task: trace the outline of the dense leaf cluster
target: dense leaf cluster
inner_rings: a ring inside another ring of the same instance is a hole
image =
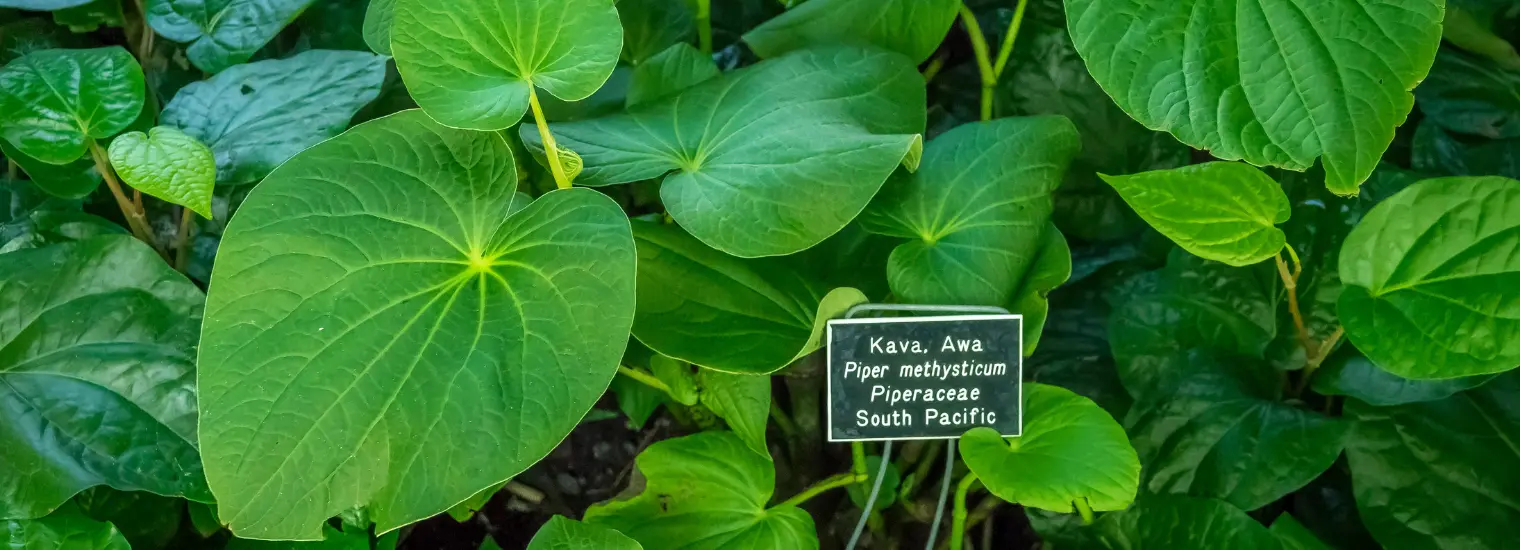
[[[1520,5],[1494,0],[0,0],[0,511],[0,545],[9,548],[434,548],[449,531],[485,548],[614,549],[1028,547],[1037,541],[1060,548],[1509,548],[1520,520],[1520,53]],[[1002,307],[1024,318],[1024,425],[1020,438],[973,426],[957,440],[823,446],[821,354],[826,322],[865,302]],[[557,458],[571,434],[611,422],[634,433],[636,455],[590,505],[566,505],[573,472],[609,467]],[[504,514],[533,523],[536,534],[507,533]]]

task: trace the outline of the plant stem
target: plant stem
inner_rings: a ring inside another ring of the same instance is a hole
[[[105,153],[95,141],[90,140],[88,146],[96,168],[106,183],[123,214],[134,236],[151,246],[167,261],[169,256],[154,242],[151,230],[147,227],[145,212],[132,201],[126,197]]]
[[[952,517],[952,526],[950,534],[950,548],[956,550],[963,548],[963,538],[966,527],[967,514],[966,505],[967,494],[972,486],[978,479],[975,473],[968,472],[958,484],[954,498]]]
[[[1019,0],[1008,29],[1001,44],[999,53],[993,68],[994,77],[999,78],[1004,70],[1011,54],[1012,47],[1019,32],[1028,2],[1028,0]]]
[[[181,216],[176,241],[175,267],[177,271],[185,272],[188,260],[189,237],[193,219],[195,214],[189,207],[181,207]]]
[[[799,506],[808,500],[822,493],[832,489],[850,485],[864,481],[852,472],[848,472],[835,475],[818,482],[809,487],[802,492],[783,502],[779,506]]]
[[[931,485],[927,483],[927,477],[930,469],[942,453],[941,450],[944,444],[943,440],[930,440],[927,446],[920,454],[918,461],[914,467],[913,477],[917,480],[913,489],[915,494],[919,488]]]
[[[1084,525],[1091,525],[1094,520],[1094,514],[1089,503],[1085,497],[1080,497],[1074,501],[1075,506],[1081,517]]]
[[[566,175],[559,156],[558,147],[554,138],[548,127],[542,108],[536,94],[536,88],[530,85],[529,89],[530,93],[529,98],[531,107],[539,133],[545,149],[545,156],[558,189],[566,189],[572,186]]]
[[[15,181],[14,180],[18,179],[18,172],[19,168],[17,164],[11,159],[7,159],[7,170],[6,168],[7,175],[7,179]]]
[[[852,471],[856,477],[864,480],[869,478],[864,448],[864,443],[859,441],[851,441],[852,457]]]
[[[701,51],[705,54],[711,55],[713,51],[711,22],[710,11],[710,0],[697,0],[697,8],[696,21],[699,37],[699,46]]]
[[[991,120],[992,110],[992,94],[996,84],[997,77],[990,61],[988,45],[973,12],[962,3],[959,8],[959,15],[966,29],[971,42],[981,79],[981,121]]]
[[[946,61],[946,57],[944,55],[933,57],[925,68],[922,73],[924,79],[926,83],[932,82],[937,75],[942,69]]]
[[[1307,388],[1313,376],[1338,341],[1344,335],[1344,327],[1338,326],[1335,332],[1323,342],[1320,345],[1314,359],[1308,361],[1297,383],[1292,390],[1292,395],[1296,396],[1301,395]]]
[[[136,53],[140,63],[146,65],[146,62],[151,54],[154,32],[148,21],[148,16],[144,6],[143,0],[133,0],[141,19],[141,26]]]
[[[1315,360],[1316,350],[1309,335],[1300,310],[1297,295],[1296,281],[1301,271],[1301,266],[1291,274],[1281,252],[1275,258],[1278,271],[1287,291],[1290,313],[1294,323],[1297,338],[1306,355],[1306,364],[1311,363]]]
[[[786,438],[795,437],[796,429],[795,425],[790,418],[781,407],[779,403],[772,399],[770,407],[770,415]]]
[[[653,375],[640,370],[618,365],[618,373],[622,374],[653,388],[660,390],[668,395],[673,395],[670,387]]]

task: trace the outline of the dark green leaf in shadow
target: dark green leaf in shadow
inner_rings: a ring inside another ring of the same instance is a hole
[[[938,48],[956,17],[959,1],[952,0],[811,0],[761,24],[743,35],[743,39],[755,53],[765,58],[776,57],[792,50],[827,44],[845,44],[877,47],[900,53],[921,64]]]

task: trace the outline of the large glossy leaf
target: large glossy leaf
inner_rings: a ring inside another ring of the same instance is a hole
[[[54,196],[66,199],[80,199],[86,197],[98,187],[101,181],[100,175],[96,170],[93,159],[86,157],[64,165],[60,165],[43,162],[22,153],[7,141],[0,139],[0,153],[8,160],[15,163],[37,187]]]
[[[395,7],[397,0],[370,0],[366,8],[362,31],[365,42],[372,51],[384,55],[391,55],[391,33],[394,17]]]
[[[120,136],[112,142],[109,151],[111,166],[125,183],[142,192],[174,204],[187,207],[206,218],[211,218],[211,198],[216,179],[216,167],[213,153],[207,146],[173,127],[155,127],[147,133],[131,132]]]
[[[1258,169],[1244,163],[1212,162],[1168,170],[1160,170],[1125,176],[1102,176],[1146,222],[1189,252],[1204,258],[1238,266],[1250,265],[1272,257],[1282,250],[1286,242],[1285,234],[1276,225],[1287,221],[1290,213],[1290,203],[1279,184]]]
[[[31,520],[0,520],[0,542],[6,550],[131,550],[131,545],[112,524],[91,519],[85,515],[74,505],[69,505],[43,518]]]
[[[46,163],[67,164],[84,155],[89,141],[108,138],[125,129],[137,119],[144,102],[144,75],[137,61],[120,46],[85,50],[43,50],[18,58],[0,69],[0,116],[0,137],[8,141],[24,154]]]
[[[163,262],[149,247],[127,236],[104,236],[89,240],[0,254],[0,402],[0,518],[42,517],[81,490],[97,485],[209,500],[196,449],[196,394],[193,365],[203,295],[195,286]]]
[[[1045,312],[1044,293],[1065,281],[1070,271],[1070,256],[1064,240],[1051,224],[1052,194],[1079,145],[1075,129],[1064,117],[1045,116],[1003,119],[967,124],[946,132],[926,145],[918,172],[896,174],[860,218],[867,231],[911,239],[894,250],[888,264],[888,278],[895,295],[904,302],[927,304],[963,304],[1004,306],[1026,315],[1026,351],[1034,349]]]
[[[554,516],[540,528],[528,545],[527,550],[585,550],[589,549],[610,550],[642,550],[642,546],[636,541],[614,530],[569,519],[562,516]]]
[[[1122,428],[1111,416],[1091,401],[1062,388],[1041,384],[1028,384],[1023,388],[1026,420],[1022,437],[1005,439],[994,429],[982,427],[969,430],[960,439],[960,454],[967,466],[993,494],[1011,503],[1063,513],[1077,513],[1079,500],[1093,511],[1123,510],[1134,501],[1139,482],[1140,463]]]
[[[1303,486],[1327,470],[1341,452],[1349,423],[1280,402],[1281,383],[1270,368],[1254,369],[1224,362],[1246,363],[1256,360],[1241,358],[1219,359],[1196,353],[1188,359],[1197,372],[1181,377],[1172,385],[1158,389],[1156,397],[1138,402],[1124,422],[1146,471],[1142,483],[1148,491],[1218,498],[1249,511],[1270,503]]]
[[[1094,524],[1075,548],[1121,550],[1160,548],[1215,548],[1237,550],[1280,550],[1281,542],[1263,526],[1244,512],[1220,500],[1174,495],[1147,495],[1138,500],[1135,505],[1124,511],[1105,515]]]
[[[813,246],[839,230],[859,213],[916,142],[925,120],[923,80],[906,58],[889,52],[851,48],[826,48],[799,51],[706,81],[664,100],[636,105],[627,114],[550,126],[559,142],[580,154],[586,167],[575,183],[594,186],[646,180],[666,174],[660,193],[668,213],[694,236],[722,252],[747,257],[788,254]],[[526,145],[540,155],[542,147],[536,130],[525,126],[520,132]]]
[[[162,113],[162,125],[176,127],[210,147],[216,156],[218,185],[236,185],[255,182],[300,151],[344,131],[356,112],[378,96],[384,79],[386,60],[382,57],[361,52],[313,50],[282,60],[268,60],[232,67],[209,79],[188,85],[175,96]]]
[[[916,63],[922,63],[939,47],[956,16],[960,2],[952,0],[812,0],[769,20],[743,35],[743,39],[755,53],[763,57],[775,57],[793,50],[824,44],[849,44],[880,47],[906,55]]]
[[[1348,338],[1374,363],[1398,376],[1414,379],[1450,378],[1506,371],[1520,365],[1520,292],[1520,255],[1513,253],[1520,244],[1520,181],[1497,177],[1431,179],[1416,184],[1377,205],[1347,237],[1339,259],[1343,288],[1337,308]]]
[[[203,449],[222,518],[239,537],[316,540],[327,517],[362,505],[381,533],[443,511],[481,490],[521,472],[555,446],[603,393],[613,376],[633,317],[634,250],[626,218],[612,200],[588,190],[553,191],[507,217],[517,179],[512,154],[498,134],[448,129],[414,109],[361,125],[296,156],[251,192],[223,237],[212,280],[199,358]]]
[[[297,17],[314,0],[144,0],[147,21],[157,33],[170,40],[187,44],[186,55],[191,63],[205,72],[216,73],[248,60],[283,28]]]
[[[1285,550],[1333,550],[1331,546],[1324,543],[1312,532],[1284,511],[1272,524],[1269,531],[1281,541]]]
[[[688,43],[694,38],[696,31],[693,12],[685,0],[617,0],[617,8],[623,31],[622,59],[636,66],[641,65],[655,55],[676,44]],[[710,61],[711,56],[704,54]]]
[[[1391,550],[1416,550],[1446,548],[1503,548],[1514,541],[1512,526],[1520,521],[1520,497],[1513,488],[1520,487],[1520,410],[1514,405],[1520,398],[1520,377],[1509,372],[1480,388],[1437,401],[1382,408],[1348,399],[1344,413],[1357,422],[1347,446],[1358,508],[1368,529],[1381,545]]]
[[[712,57],[685,43],[677,43],[651,57],[634,69],[627,91],[626,104],[630,107],[662,98],[716,77],[721,74]]]
[[[1494,61],[1455,51],[1444,51],[1439,54],[1428,78],[1415,90],[1421,111],[1434,123],[1449,131],[1492,138],[1520,138],[1520,97],[1516,97],[1515,90],[1520,88],[1520,69],[1508,69],[1498,66]]]
[[[638,250],[638,310],[633,330],[639,341],[662,354],[713,369],[735,373],[762,374],[774,372],[823,345],[821,335],[826,322],[852,306],[869,300],[852,288],[831,289],[803,272],[788,258],[739,259],[708,247],[676,226],[644,222],[633,223]]]
[[[1324,395],[1345,395],[1376,406],[1391,406],[1443,399],[1459,392],[1480,386],[1490,380],[1495,375],[1482,375],[1439,380],[1411,380],[1400,377],[1378,367],[1352,348],[1347,347],[1327,359],[1313,378],[1313,390]]]
[[[436,120],[451,127],[498,131],[518,123],[528,108],[530,94],[535,86],[563,100],[579,100],[590,96],[608,79],[617,62],[622,45],[622,29],[612,0],[461,0],[438,2],[431,0],[396,0],[391,39],[397,66],[414,100]]]
[[[1411,91],[1427,74],[1440,40],[1443,0],[1411,0],[1395,3],[1368,3],[1361,0],[1189,0],[1166,2],[1131,0],[1070,0],[1066,5],[1072,39],[1095,78],[1123,109],[1147,127],[1169,131],[1185,143],[1211,152],[1218,158],[1304,170],[1321,157],[1329,189],[1348,196],[1369,176],[1413,105]]]
[[[642,492],[632,498],[592,506],[585,514],[585,522],[615,528],[649,548],[689,550],[715,550],[727,548],[781,548],[801,550],[817,550],[819,543],[811,515],[792,505],[766,506],[774,489],[774,469],[769,459],[748,449],[738,437],[728,432],[704,432],[656,443],[639,455],[635,463],[647,482]]]

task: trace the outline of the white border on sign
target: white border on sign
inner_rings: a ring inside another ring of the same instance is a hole
[[[1019,349],[1018,371],[1019,389],[1018,396],[1019,434],[999,434],[1005,437],[1021,437],[1024,422],[1023,411],[1023,340],[1022,330],[1024,321],[1022,314],[977,314],[975,315],[960,315],[911,317],[831,319],[826,323],[826,424],[828,428],[827,443],[865,441],[934,440],[958,439],[961,435],[904,437],[835,439],[832,428],[832,381],[833,377],[831,348],[833,340],[833,327],[837,324],[869,324],[915,322],[938,322],[1017,319],[1019,323],[1018,345]]]

